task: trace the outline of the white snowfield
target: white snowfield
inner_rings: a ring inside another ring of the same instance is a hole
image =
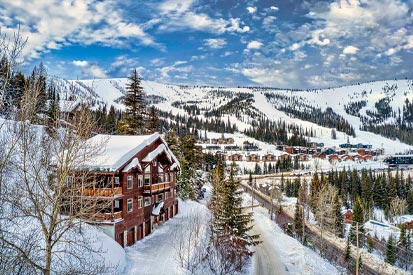
[[[402,110],[406,98],[413,102],[413,80],[390,80],[365,83],[356,85],[328,89],[307,91],[295,91],[266,88],[224,88],[197,86],[183,86],[164,84],[148,81],[142,81],[142,86],[148,96],[156,96],[163,99],[154,103],[157,108],[175,115],[189,115],[184,109],[172,106],[172,102],[181,102],[190,105],[195,105],[206,110],[211,110],[223,105],[240,93],[252,95],[254,100],[252,106],[256,108],[269,119],[274,121],[283,120],[290,124],[295,124],[309,130],[311,129],[316,133],[316,137],[308,137],[313,142],[323,142],[327,146],[337,146],[345,142],[370,144],[375,148],[384,148],[387,155],[413,149],[413,147],[402,143],[397,140],[392,140],[372,133],[358,130],[362,124],[359,117],[347,114],[344,106],[355,102],[366,101],[366,106],[360,109],[359,114],[366,115],[366,111],[376,111],[375,104],[381,99],[387,96],[390,100],[389,104],[395,111]],[[323,112],[328,107],[348,121],[356,131],[356,138],[348,137],[345,133],[337,131],[337,139],[331,139],[331,129],[309,122],[294,118],[279,110],[279,106],[268,100],[264,93],[286,96],[291,100],[295,99],[315,108],[320,108]],[[120,109],[124,108],[120,100],[124,95],[126,85],[129,81],[125,78],[117,79],[79,80],[69,81],[80,90],[80,95],[89,93],[90,97],[95,97],[97,102],[102,102]],[[243,114],[238,118],[231,114],[221,118],[225,122],[235,123],[240,131],[249,128],[253,119],[247,115]],[[202,111],[198,118],[205,118]],[[386,122],[392,122],[393,118],[388,118]]]

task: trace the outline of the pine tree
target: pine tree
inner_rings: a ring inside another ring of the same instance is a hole
[[[352,227],[354,227],[355,228],[358,222],[359,241],[359,246],[362,247],[363,245],[363,240],[364,242],[363,235],[364,237],[363,230],[364,232],[363,226],[364,222],[363,207],[361,200],[357,197],[354,205],[352,219]]]
[[[341,238],[343,237],[344,225],[343,214],[342,216],[341,209],[341,204],[338,193],[337,193],[334,199],[333,210],[335,214],[335,235]]]
[[[106,132],[110,134],[115,134],[116,132],[116,120],[117,120],[115,107],[112,105],[111,104],[107,117],[105,125]]]
[[[126,91],[127,93],[124,99],[125,111],[124,116],[119,124],[118,130],[120,134],[137,135],[146,133],[145,124],[146,116],[146,112],[145,93],[141,84],[142,79],[139,75],[136,69],[134,69],[131,74],[128,78],[129,82],[126,87]]]
[[[195,200],[196,198],[196,191],[194,187],[193,178],[193,173],[187,162],[185,160],[181,160],[180,163],[181,167],[181,171],[179,176],[178,177],[178,196],[184,200],[189,200],[187,199]]]
[[[223,251],[227,257],[230,257],[232,263],[236,265],[236,270],[241,271],[247,260],[253,253],[249,248],[258,244],[259,235],[252,235],[248,232],[252,229],[252,213],[244,213],[242,206],[242,192],[239,188],[238,182],[234,178],[236,166],[234,164],[230,166],[229,178],[218,184],[214,184],[214,188],[218,188],[218,190],[213,191],[216,197],[215,200],[219,200],[220,209],[214,213],[214,219],[212,229],[214,244],[221,248],[217,250]]]
[[[386,249],[386,254],[385,261],[390,264],[393,265],[395,264],[396,260],[396,249],[392,235],[391,234],[387,242]]]
[[[12,84],[13,96],[12,94],[13,101],[13,105],[20,109],[22,99],[26,83],[25,76],[20,72],[19,72],[13,76]]]
[[[298,198],[295,207],[294,223],[295,227],[295,232],[298,236],[302,236],[303,224],[303,219],[301,206],[298,200]]]
[[[179,147],[178,140],[178,138],[176,134],[174,129],[170,129],[170,130],[166,132],[164,137],[166,142],[167,143],[169,148],[174,154],[176,156],[179,158],[180,158],[181,154]]]
[[[149,112],[148,120],[148,124],[147,129],[148,129],[148,133],[153,133],[158,132],[160,127],[160,123],[159,118],[154,105],[152,105]]]
[[[373,239],[372,237],[367,237],[367,249],[370,254],[372,252],[374,248],[374,244]]]

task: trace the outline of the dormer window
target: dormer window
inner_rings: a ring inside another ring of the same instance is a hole
[[[157,165],[157,161],[155,159],[153,162],[153,166],[156,167]]]

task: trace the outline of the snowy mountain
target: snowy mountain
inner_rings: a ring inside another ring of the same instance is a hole
[[[349,86],[317,90],[285,90],[273,88],[255,87],[240,87],[236,88],[197,86],[184,86],[164,84],[148,81],[141,82],[151,104],[155,105],[158,109],[175,115],[196,117],[204,120],[218,117],[225,123],[235,124],[239,133],[258,125],[256,123],[258,118],[276,122],[282,121],[289,125],[300,127],[308,140],[315,142],[322,142],[327,146],[337,146],[344,142],[370,144],[375,148],[384,148],[387,154],[409,151],[413,149],[408,143],[412,144],[408,138],[404,138],[409,131],[413,124],[413,110],[410,111],[413,98],[413,80],[390,80],[365,83]],[[74,86],[75,94],[81,95],[82,99],[86,98],[96,106],[103,103],[115,106],[118,110],[123,108],[121,101],[125,93],[125,87],[128,81],[125,77],[117,79],[81,80],[67,81]],[[332,127],[337,130],[336,139],[332,139]],[[397,132],[398,136],[403,138],[403,143],[391,135]],[[387,138],[373,132],[384,134]]]

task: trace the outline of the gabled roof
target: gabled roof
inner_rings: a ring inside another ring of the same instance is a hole
[[[150,161],[160,153],[165,152],[170,160],[179,166],[179,162],[166,145],[166,143],[157,132],[151,135],[130,136],[124,135],[104,135],[100,134],[93,137],[88,140],[89,146],[103,146],[101,151],[87,165],[91,170],[110,171],[116,171],[129,162],[131,162],[122,170],[127,171],[133,168],[141,169],[138,158],[133,158],[138,153],[147,146],[151,144],[159,138],[162,140],[163,144],[159,145],[156,149],[148,154],[142,161]]]

